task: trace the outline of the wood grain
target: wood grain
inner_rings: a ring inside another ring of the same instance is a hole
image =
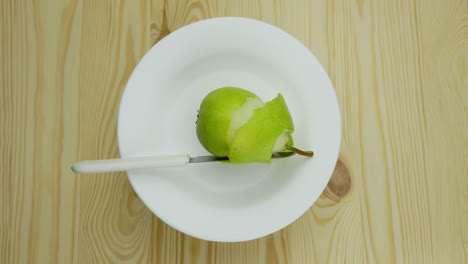
[[[0,174],[1,180],[0,263],[468,263],[468,49],[468,3],[464,0],[330,1],[310,0],[175,0],[100,0],[94,1],[6,0],[0,2],[1,31],[0,50]],[[124,174],[76,176],[68,169],[75,160],[117,157],[116,120],[120,95],[134,66],[152,45],[178,28],[202,19],[219,16],[241,16],[260,19],[286,30],[305,44],[323,64],[333,81],[340,103],[343,122],[342,147],[335,174],[320,199],[298,220],[279,232],[257,240],[240,243],[216,243],[198,240],[176,231],[155,217],[136,196]]]

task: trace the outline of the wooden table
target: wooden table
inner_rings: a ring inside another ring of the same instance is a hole
[[[237,1],[217,0],[101,0],[97,1],[5,0],[1,2],[0,126],[1,224],[0,263],[328,263],[468,263],[468,3],[464,0],[397,0],[393,1],[343,0],[326,1],[246,0]],[[172,31],[195,21],[218,16],[245,16],[269,22],[287,31],[304,43],[319,59],[332,79],[340,102],[343,121],[343,133],[340,159],[331,182],[319,200],[297,221],[273,235],[243,243],[212,243],[189,237],[173,229],[154,216],[143,204],[132,189],[124,173],[75,176],[69,166],[77,160],[118,157],[116,123],[119,100],[127,80],[135,65],[150,47]]]

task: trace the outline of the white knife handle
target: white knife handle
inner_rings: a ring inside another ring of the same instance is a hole
[[[99,160],[95,160],[83,161],[73,164],[72,169],[75,173],[85,174],[90,173],[110,172],[125,171],[135,169],[153,168],[162,167],[174,167],[187,165],[189,163],[190,157],[189,155],[176,155],[172,156],[141,157],[133,158],[117,159]]]

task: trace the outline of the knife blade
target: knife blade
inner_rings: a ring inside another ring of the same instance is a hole
[[[220,157],[209,155],[208,156],[204,156],[190,157],[189,162],[190,163],[202,163],[207,162],[226,161],[230,159],[227,157]],[[280,152],[272,154],[272,158],[274,159],[287,157],[291,156],[295,154],[294,152],[288,152]]]

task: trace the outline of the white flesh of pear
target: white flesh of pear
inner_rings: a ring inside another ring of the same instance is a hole
[[[282,151],[286,148],[286,144],[287,144],[290,138],[290,130],[284,130],[282,134],[279,136],[277,138],[272,152],[275,153]]]
[[[234,139],[237,129],[243,126],[249,121],[253,114],[255,110],[264,106],[264,102],[258,98],[248,98],[246,102],[239,108],[233,112],[230,124],[229,125],[227,137],[228,144],[230,145]]]

